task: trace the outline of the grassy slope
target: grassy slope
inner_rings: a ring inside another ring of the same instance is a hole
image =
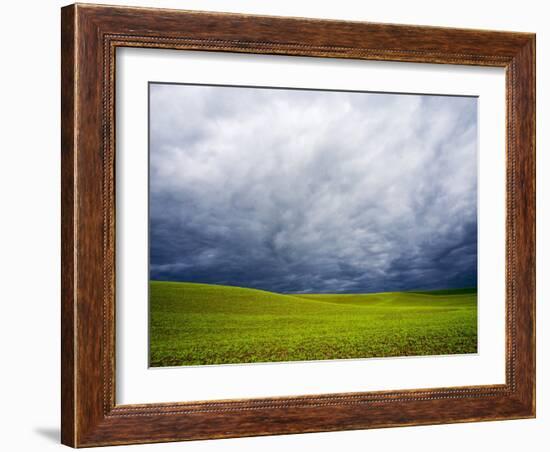
[[[150,353],[152,366],[163,366],[284,361],[471,353],[476,352],[477,336],[477,295],[475,291],[391,292],[375,294],[349,294],[284,295],[258,290],[234,287],[188,283],[154,282],[150,283],[151,296]]]

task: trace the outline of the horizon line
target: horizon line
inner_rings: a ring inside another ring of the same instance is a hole
[[[149,279],[150,282],[180,283],[226,287],[230,287],[244,289],[256,290],[284,295],[293,295],[297,294],[306,295],[310,294],[313,295],[349,295],[370,294],[402,292],[432,292],[450,290],[468,290],[477,291],[478,287],[476,286],[452,287],[442,287],[434,289],[417,288],[413,289],[377,291],[371,292],[280,292],[254,287],[241,286],[228,284],[211,283],[190,281],[168,280]]]

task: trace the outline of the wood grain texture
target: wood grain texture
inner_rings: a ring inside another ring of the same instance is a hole
[[[535,411],[535,36],[531,34],[442,28],[166,10],[76,4],[62,9],[62,443],[76,447],[337,430],[534,417]],[[118,406],[115,402],[115,194],[114,81],[117,46],[255,53],[506,67],[507,142],[506,295],[506,384],[502,385],[218,401]]]
[[[61,148],[61,214],[62,218],[61,225],[62,229],[61,252],[62,259],[61,286],[62,315],[61,324],[61,388],[62,392],[61,409],[63,416],[63,420],[61,428],[61,439],[64,444],[75,444],[75,428],[74,430],[76,388],[74,384],[75,369],[74,354],[75,325],[74,318],[76,312],[74,304],[74,252],[75,248],[74,231],[74,194],[75,122],[74,90],[75,76],[75,65],[74,52],[75,46],[74,33],[74,8],[62,9],[61,50],[61,63],[62,79],[61,88],[62,96],[61,101],[62,119]]]

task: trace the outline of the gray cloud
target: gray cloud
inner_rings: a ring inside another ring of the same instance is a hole
[[[155,84],[150,84],[150,279],[189,281],[243,286],[283,292],[359,292],[475,286],[477,282],[477,109],[476,98]]]

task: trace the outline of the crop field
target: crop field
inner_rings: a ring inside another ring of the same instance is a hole
[[[293,361],[477,353],[477,289],[465,289],[413,292],[390,292],[371,294],[281,294],[246,288],[190,283],[150,281],[150,365],[154,367],[171,366]]]

